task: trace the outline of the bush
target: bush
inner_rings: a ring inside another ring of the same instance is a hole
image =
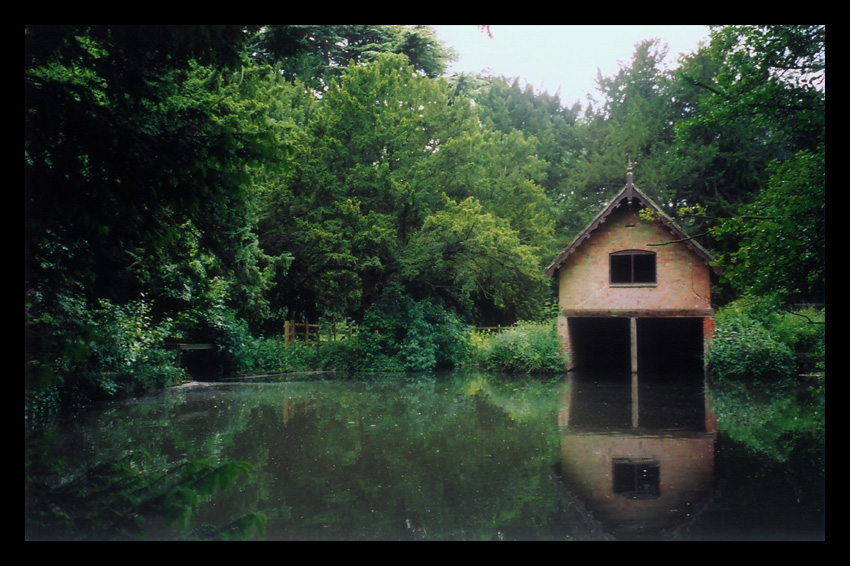
[[[115,305],[106,300],[101,300],[98,309],[92,311],[92,323],[101,338],[91,344],[93,371],[89,373],[91,385],[107,395],[112,395],[122,387],[136,392],[180,382],[185,373],[174,365],[175,353],[164,346],[172,331],[172,320],[166,319],[155,323],[152,314],[152,302],[143,298],[121,306]]]
[[[152,314],[152,301],[143,297],[120,306],[103,299],[89,305],[80,294],[57,295],[48,309],[38,292],[28,294],[27,310],[25,368],[25,414],[28,422],[42,422],[65,407],[87,405],[90,401],[110,398],[120,394],[138,392],[179,382],[186,374],[174,365],[175,352],[166,348],[166,341],[172,332],[173,321],[166,319],[156,321]]]
[[[234,348],[232,352],[237,373],[243,374],[280,371],[284,367],[285,347],[282,337],[258,338],[246,335],[242,337],[238,348]]]
[[[320,347],[318,363],[320,369],[329,371],[346,372],[350,372],[354,370],[358,356],[356,339],[350,337],[342,340],[325,342]]]
[[[561,372],[565,370],[565,360],[555,325],[551,323],[521,322],[510,328],[479,342],[478,358],[480,363],[489,369],[506,372],[547,373]]]
[[[257,337],[249,335],[246,323],[241,322],[232,325],[226,335],[228,339],[222,346],[228,370],[243,375],[262,373],[298,372],[322,369],[322,356],[325,351],[325,346],[299,341],[286,345],[283,336]]]
[[[808,309],[797,312],[786,312],[777,317],[776,324],[771,327],[778,339],[789,346],[794,352],[797,357],[797,371],[825,371],[825,311],[817,311],[813,309]]]
[[[321,364],[320,360],[321,348],[315,343],[311,343],[299,341],[295,341],[287,346],[283,346],[283,340],[279,339],[283,352],[281,371],[291,372],[304,371],[318,370]]]
[[[736,379],[776,379],[792,375],[796,367],[794,352],[789,346],[776,338],[763,323],[738,310],[732,310],[719,314],[716,320],[716,331],[707,353],[707,368],[713,379],[729,378]]]
[[[429,371],[434,369],[456,367],[469,360],[471,330],[452,313],[439,306],[427,301],[418,302],[404,294],[390,292],[366,311],[356,342],[356,349],[359,355],[353,368],[360,371],[398,372],[403,371]]]

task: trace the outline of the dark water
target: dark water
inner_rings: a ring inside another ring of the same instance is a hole
[[[567,378],[502,377],[474,371],[441,375],[299,382],[251,381],[216,383],[194,383],[105,407],[55,429],[46,449],[49,460],[66,462],[61,474],[45,478],[27,497],[27,516],[40,518],[26,529],[29,539],[199,536],[206,526],[221,526],[254,512],[263,513],[266,540],[633,540],[824,539],[823,480],[797,471],[796,462],[778,464],[756,456],[716,432],[712,412],[699,378],[569,374]],[[143,451],[146,469],[167,477],[196,459],[213,465],[244,460],[254,466],[249,477],[235,477],[225,491],[199,500],[190,519],[175,527],[142,508],[133,512],[123,533],[106,528],[110,515],[90,508],[77,513],[59,497],[84,479],[97,485],[91,470]]]

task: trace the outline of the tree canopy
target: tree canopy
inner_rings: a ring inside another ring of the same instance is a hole
[[[280,332],[284,319],[362,320],[393,296],[450,312],[470,323],[504,323],[540,317],[552,291],[542,272],[548,261],[622,188],[627,162],[633,161],[639,185],[719,257],[726,274],[715,296],[729,299],[746,294],[769,294],[781,301],[822,300],[825,274],[825,26],[713,26],[710,41],[669,69],[661,65],[667,46],[656,40],[641,43],[614,76],[597,78],[598,96],[586,110],[563,106],[558,96],[521,86],[515,78],[483,75],[443,76],[454,53],[426,26],[352,25],[114,26],[25,26],[25,274],[28,385],[128,363],[109,341],[122,328],[152,328],[147,338],[238,344],[245,333],[267,337]]]

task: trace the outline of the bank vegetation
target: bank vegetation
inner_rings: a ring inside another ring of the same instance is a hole
[[[823,348],[808,344],[810,326],[771,322],[796,303],[825,303],[825,26],[713,26],[709,42],[667,67],[667,47],[660,39],[642,42],[614,76],[598,76],[596,94],[586,101],[566,101],[509,77],[445,73],[453,53],[428,26],[355,25],[111,26],[25,26],[25,405],[29,423],[71,406],[177,383],[187,378],[186,366],[177,367],[174,344],[211,344],[220,374],[313,368],[355,371],[422,371],[471,362],[511,371],[552,371],[558,363],[551,320],[552,283],[542,274],[547,263],[622,187],[628,159],[641,186],[719,259],[724,275],[717,283],[718,341],[709,361],[726,380],[753,370],[786,371],[806,352],[814,361],[802,373],[823,375]],[[361,329],[356,339],[313,349],[298,344],[285,349],[281,335],[286,320],[352,322]],[[513,326],[513,330],[484,338],[468,331],[475,326]],[[754,354],[741,349],[755,343],[768,353]]]

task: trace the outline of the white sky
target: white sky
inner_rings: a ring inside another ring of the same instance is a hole
[[[621,62],[628,64],[633,56],[635,45],[645,39],[658,38],[669,47],[667,64],[675,67],[679,54],[695,52],[699,42],[708,39],[708,27],[703,25],[491,25],[492,39],[475,25],[433,25],[438,38],[457,52],[458,60],[449,67],[448,72],[480,72],[488,68],[492,74],[523,79],[538,91],[547,91],[553,95],[560,87],[560,100],[564,106],[570,106],[577,101],[586,107],[586,94],[596,94],[594,84],[599,69],[605,77],[617,74]]]

